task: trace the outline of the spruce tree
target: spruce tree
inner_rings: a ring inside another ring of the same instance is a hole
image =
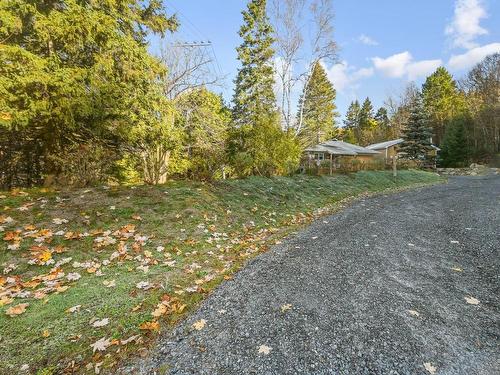
[[[324,69],[318,61],[313,68],[311,77],[300,99],[299,108],[303,106],[303,126],[299,134],[300,143],[305,147],[320,143],[328,139],[334,138],[338,132],[334,122],[337,115],[335,102],[336,92],[331,82],[330,82]]]
[[[344,121],[344,132],[343,141],[351,143],[358,143],[357,134],[359,133],[360,107],[359,101],[355,100],[350,105],[346,114]]]
[[[431,141],[432,131],[428,124],[428,119],[423,104],[420,92],[414,99],[410,107],[410,114],[405,128],[403,132],[403,137],[404,141],[401,145],[400,150],[404,154],[407,159],[420,161],[425,159],[428,152],[432,150]]]
[[[239,34],[243,41],[237,49],[238,59],[241,63],[235,83],[235,93],[233,99],[233,118],[236,126],[252,125],[255,120],[264,116],[273,117],[276,110],[275,106],[274,81],[274,70],[272,61],[274,54],[272,46],[274,40],[272,36],[273,30],[266,12],[266,0],[250,0],[246,10],[242,12],[244,23],[240,29]]]
[[[465,117],[461,116],[454,119],[447,125],[441,148],[440,159],[443,167],[462,167],[466,166],[469,158],[469,152],[466,134],[466,124],[467,120]]]

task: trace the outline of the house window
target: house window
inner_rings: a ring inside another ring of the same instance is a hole
[[[315,159],[318,160],[322,161],[323,159],[324,161],[324,154],[322,153],[316,153],[315,155]]]

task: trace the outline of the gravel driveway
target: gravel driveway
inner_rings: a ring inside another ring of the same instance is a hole
[[[454,177],[448,184],[362,200],[341,212],[320,220],[254,260],[232,280],[225,283],[202,304],[201,308],[173,331],[163,336],[155,353],[136,373],[255,375],[276,374],[500,374],[500,246],[499,242],[500,214],[500,176]],[[195,331],[191,324],[202,319],[206,321],[204,328]]]

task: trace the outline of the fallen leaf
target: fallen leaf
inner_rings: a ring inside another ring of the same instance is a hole
[[[204,328],[206,324],[206,320],[205,319],[201,319],[197,321],[191,326],[194,328],[194,329],[199,331],[203,329]]]
[[[136,288],[146,290],[150,288],[151,288],[151,284],[149,282],[145,281],[142,281],[136,284]]]
[[[424,367],[427,371],[428,372],[431,374],[435,374],[437,370],[435,366],[433,366],[430,362],[426,362],[425,364],[424,362]]]
[[[140,330],[147,330],[154,331],[158,331],[160,327],[158,322],[152,321],[154,322],[145,322],[143,323],[139,326]]]
[[[81,307],[81,305],[77,305],[72,307],[71,307],[66,310],[66,312],[70,313],[74,313],[79,311]]]
[[[285,304],[281,306],[281,312],[284,313],[292,308],[292,305],[290,304]]]
[[[458,272],[462,272],[463,270],[462,268],[458,267],[455,267],[451,268],[453,271]]]
[[[272,349],[272,348],[266,345],[260,345],[262,346],[258,347],[258,353],[261,354],[268,355]]]
[[[408,313],[413,316],[418,317],[420,316],[420,313],[415,310],[408,310]]]
[[[66,277],[68,279],[66,280],[72,281],[76,281],[80,279],[81,277],[82,276],[78,273],[68,273]]]
[[[50,336],[50,332],[48,330],[44,330],[42,333],[42,337],[46,338]]]
[[[131,342],[134,341],[138,340],[141,336],[139,335],[135,335],[130,337],[129,338],[124,340],[120,340],[120,344],[122,345],[126,345]]]
[[[473,297],[464,297],[467,303],[470,304],[474,305],[478,305],[480,302],[479,300]]]
[[[111,341],[110,340],[103,337],[94,343],[90,345],[92,348],[94,353],[97,351],[104,351],[111,345]]]
[[[158,318],[163,315],[166,314],[167,310],[167,306],[165,304],[161,303],[159,303],[157,307],[152,313],[151,315],[156,318]]]
[[[22,314],[26,311],[26,309],[29,305],[29,303],[22,303],[15,306],[13,306],[8,309],[7,308],[6,314],[12,317]]]
[[[103,280],[103,285],[107,287],[107,288],[111,288],[116,286],[116,284],[115,280],[105,280],[104,282]]]
[[[101,320],[97,320],[91,325],[95,328],[97,328],[105,326],[109,324],[109,319],[107,318],[105,318]]]

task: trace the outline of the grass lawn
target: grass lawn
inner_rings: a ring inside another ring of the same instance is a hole
[[[347,176],[319,177],[298,176],[287,178],[252,178],[207,184],[192,182],[172,182],[162,186],[104,187],[66,191],[50,191],[35,189],[0,193],[0,235],[3,239],[0,249],[0,374],[28,373],[37,374],[108,371],[130,355],[145,354],[160,330],[173,324],[194,308],[216,286],[229,277],[248,260],[291,231],[307,223],[345,198],[388,189],[440,182],[441,178],[435,174],[415,171],[401,171],[395,181],[389,172],[361,172]]]

